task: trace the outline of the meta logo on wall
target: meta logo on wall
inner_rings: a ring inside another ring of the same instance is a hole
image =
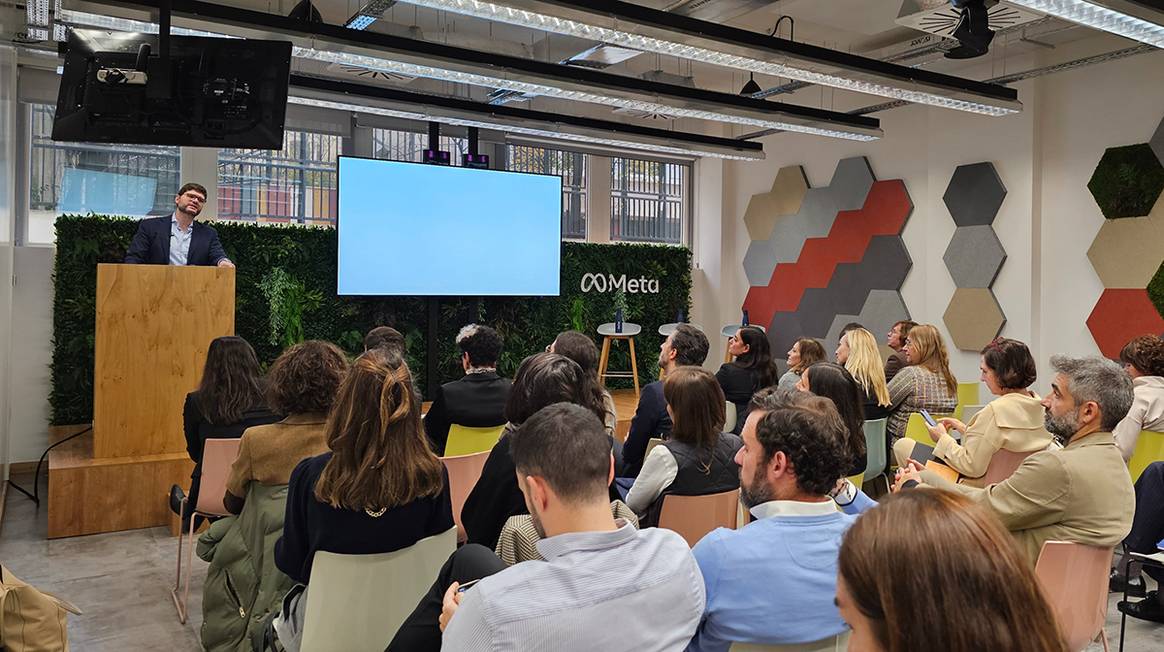
[[[625,273],[616,278],[613,274],[604,274],[586,273],[581,276],[580,291],[585,292],[607,293],[621,290],[627,293],[647,293],[654,294],[659,293],[659,280],[642,277],[628,279]]]

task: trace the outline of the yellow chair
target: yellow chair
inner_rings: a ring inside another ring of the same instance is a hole
[[[445,448],[445,457],[451,457],[476,453],[491,450],[498,441],[504,429],[504,425],[492,427],[470,427],[451,424]]]
[[[935,443],[929,433],[928,427],[920,413],[914,413],[910,414],[904,436],[930,447],[934,447]],[[947,415],[931,415],[935,420]]]
[[[977,382],[959,382],[957,389],[957,404],[953,414],[954,418],[962,420],[963,408],[968,405],[978,405],[980,401],[980,384]]]
[[[864,478],[864,472],[856,475],[850,476],[849,475],[847,479],[854,484],[855,487],[860,488],[863,486]]]
[[[1155,461],[1164,461],[1164,432],[1146,431],[1140,432],[1133,454],[1128,463],[1128,467],[1133,483],[1137,480],[1147,466]]]

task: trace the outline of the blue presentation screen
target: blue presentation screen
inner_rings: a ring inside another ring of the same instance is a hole
[[[561,177],[347,157],[339,157],[338,206],[338,295],[374,295],[557,296],[560,291],[560,271],[562,196]]]

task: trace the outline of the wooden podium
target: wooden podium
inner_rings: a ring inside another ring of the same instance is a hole
[[[182,417],[185,395],[198,386],[209,343],[216,337],[234,334],[235,274],[231,268],[180,266],[100,264],[97,273],[93,432],[54,449],[49,455],[48,538],[55,538],[171,524],[167,495],[172,484],[188,487],[193,464],[185,450]]]

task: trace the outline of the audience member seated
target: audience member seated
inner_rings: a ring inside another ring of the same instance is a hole
[[[394,328],[386,326],[379,326],[370,330],[364,338],[364,348],[365,352],[377,348],[384,348],[396,351],[402,358],[405,354],[405,340],[403,335],[399,331]]]
[[[790,393],[769,388],[756,393],[743,433],[743,446],[739,452],[741,501],[757,520],[738,530],[719,528],[708,534],[692,549],[702,574],[706,592],[706,609],[689,651],[728,651],[733,642],[764,644],[807,643],[842,633],[846,628],[833,602],[836,589],[836,562],[842,534],[857,518],[838,511],[828,494],[849,464],[842,443],[848,434],[831,401],[801,393]]]
[[[679,367],[667,375],[663,381],[664,396],[673,425],[670,436],[648,454],[638,475],[626,498],[627,504],[638,514],[644,527],[656,527],[665,495],[704,495],[733,490],[740,486],[739,468],[734,459],[742,444],[739,436],[723,432],[725,408],[724,395],[714,376],[700,367]]]
[[[1120,352],[1120,361],[1133,380],[1134,400],[1129,412],[1112,432],[1125,460],[1132,458],[1141,430],[1164,431],[1164,341],[1154,335],[1146,335],[1132,339]]]
[[[275,561],[281,571],[303,586],[309,581],[315,551],[323,550],[340,554],[377,554],[406,548],[427,537],[442,533],[454,527],[447,473],[439,459],[432,452],[421,429],[421,405],[413,391],[409,368],[397,352],[376,348],[357,359],[340,388],[326,430],[329,452],[300,462],[292,474],[288,493],[284,532],[275,547]],[[306,602],[303,592],[288,595],[274,627],[285,650],[298,651]]]
[[[802,371],[811,365],[826,359],[824,348],[817,340],[810,338],[801,338],[795,342],[787,353],[786,361],[790,370],[781,376],[777,386],[782,390],[793,391],[800,378]]]
[[[957,382],[949,368],[947,349],[937,327],[927,324],[911,327],[903,350],[909,364],[897,373],[888,384],[891,405],[887,428],[888,439],[891,444],[904,435],[910,415],[924,409],[935,416],[953,413],[957,403]]]
[[[844,366],[858,384],[864,397],[863,408],[865,421],[887,418],[889,413],[890,400],[880,355],[874,336],[866,329],[857,327],[842,334],[835,354],[837,364]]]
[[[966,424],[955,418],[941,418],[937,426],[928,429],[935,443],[932,453],[965,478],[965,483],[974,486],[983,486],[976,480],[984,475],[993,456],[1001,449],[1021,454],[1044,450],[1053,440],[1044,423],[1045,412],[1040,398],[1028,389],[1037,379],[1036,364],[1026,345],[1018,340],[998,338],[983,349],[980,363],[981,379],[992,394],[999,397],[988,404]],[[894,444],[894,453],[899,466],[905,466],[916,445],[912,439],[902,438]],[[962,433],[960,444],[948,433],[949,429]]]
[[[644,386],[623,447],[623,465],[619,476],[636,477],[641,470],[650,438],[664,438],[670,433],[672,424],[668,414],[662,388],[662,381],[655,381]],[[664,376],[680,366],[702,366],[710,349],[706,334],[689,324],[681,324],[661,343],[658,364]]]
[[[511,386],[510,380],[499,376],[496,367],[503,341],[497,331],[487,326],[471,324],[461,329],[456,338],[456,343],[462,353],[461,360],[465,375],[462,379],[439,386],[433,396],[433,401],[423,421],[425,430],[435,452],[443,457],[451,424],[469,427],[493,427],[505,424],[504,410]]]
[[[760,389],[777,384],[779,375],[778,370],[771,357],[770,346],[766,333],[755,326],[743,326],[728,341],[728,351],[735,359],[731,362],[721,365],[715,376],[721,387],[727,402],[735,404],[737,419],[731,432],[739,435],[747,416],[747,411],[753,394]]]
[[[1135,483],[1135,511],[1130,532],[1123,542],[1127,552],[1154,554],[1160,552],[1159,543],[1164,540],[1164,461],[1157,461],[1148,465]],[[1122,601],[1117,605],[1120,611],[1134,617],[1164,624],[1164,592],[1159,589],[1164,580],[1164,571],[1156,567],[1145,567],[1144,571],[1157,581],[1157,589],[1146,593],[1143,579],[1136,574],[1127,587],[1129,595],[1146,596],[1144,600],[1134,602]],[[1112,591],[1123,591],[1122,564],[1112,575]]]
[[[906,338],[908,339],[910,331],[919,324],[909,320],[903,320],[895,323],[887,335],[887,346],[894,351],[885,362],[884,371],[886,382],[890,381],[900,370],[910,365],[904,351]]]
[[[586,377],[586,392],[600,396],[605,410],[604,424],[609,435],[614,436],[617,428],[617,415],[612,396],[601,384],[598,374],[599,350],[590,337],[578,331],[566,331],[559,334],[547,349],[548,352],[562,355],[576,362],[582,369]],[[616,454],[616,461],[622,456]]]
[[[508,566],[525,561],[546,561],[538,551],[537,544],[543,538],[530,514],[510,516],[503,527],[494,553]],[[610,504],[612,516],[617,520],[622,519],[636,528],[640,527],[638,516],[621,500],[612,500]]]
[[[248,428],[242,437],[238,455],[228,476],[224,503],[227,510],[235,514],[241,513],[250,482],[271,486],[287,484],[292,471],[301,460],[327,451],[325,428],[327,416],[348,368],[347,358],[340,349],[331,343],[314,340],[294,345],[282,353],[271,366],[268,376],[268,403],[278,412],[288,416],[276,423]]]
[[[836,599],[841,615],[852,629],[848,650],[864,652],[906,652],[928,649],[956,652],[1012,651],[1035,652],[1068,652],[1054,612],[1042,592],[1033,570],[1013,544],[994,516],[964,497],[943,491],[904,491],[862,515],[845,534],[840,549]]]
[[[845,427],[844,434],[841,445],[846,462],[843,466],[843,476],[851,476],[863,473],[867,465],[867,455],[864,431],[863,398],[860,388],[849,372],[842,366],[828,362],[818,362],[803,371],[795,389],[801,392],[807,392],[831,400]]]
[[[491,550],[496,547],[502,527],[510,516],[529,513],[516,479],[510,444],[512,432],[542,407],[560,402],[574,403],[588,409],[601,421],[605,413],[603,403],[587,390],[586,377],[580,366],[564,356],[550,353],[540,353],[528,357],[519,365],[505,409],[507,423],[499,441],[490,452],[479,479],[466,499],[462,511],[462,521],[469,543],[477,543]],[[608,437],[608,445],[613,447],[613,439]]]
[[[197,506],[201,474],[201,465],[205,441],[214,438],[230,439],[237,438],[249,427],[278,421],[280,417],[269,408],[265,396],[265,384],[255,352],[249,343],[241,337],[225,336],[211,341],[198,390],[187,394],[183,411],[184,432],[189,456],[195,462],[185,514],[180,514],[185,519]],[[170,506],[174,513],[179,514],[183,493],[177,484],[170,491]]]
[[[984,488],[951,483],[931,471],[924,471],[914,462],[898,476],[898,488],[910,479],[961,492],[989,508],[1014,536],[1032,568],[1046,540],[1070,541],[1093,546],[1115,546],[1129,533],[1135,502],[1132,484],[1110,430],[1123,418],[1132,402],[1132,382],[1117,364],[1106,359],[1053,356],[1050,361],[1056,373],[1050,394],[1042,400],[1047,412],[1046,428],[1064,447],[1031,454],[1010,478]]]
[[[544,537],[536,546],[546,561],[523,563],[508,567],[487,548],[469,543],[450,556],[430,590],[389,645],[388,651],[552,650],[562,652],[609,650],[682,651],[695,631],[704,607],[704,589],[698,569],[685,541],[672,531],[655,528],[640,529],[612,517],[606,489],[614,477],[613,459],[601,420],[589,408],[559,403],[539,410],[508,436],[519,486],[535,526]],[[460,591],[462,585],[480,578],[479,582]]]

